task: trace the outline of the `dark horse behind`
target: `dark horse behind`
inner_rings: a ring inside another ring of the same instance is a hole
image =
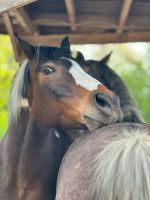
[[[136,105],[135,101],[125,83],[124,82],[117,73],[110,68],[107,64],[110,58],[112,52],[105,56],[105,57],[98,61],[94,60],[85,60],[83,54],[80,52],[78,52],[76,58],[77,60],[86,72],[101,82],[111,90],[115,93],[116,93],[120,100],[120,105],[124,115],[123,120],[125,122],[131,122],[142,123],[145,121],[144,120],[141,115],[137,105]]]
[[[12,86],[9,103],[9,125],[8,130],[0,144],[0,200],[51,200],[55,199],[56,181],[59,167],[63,156],[71,142],[68,136],[62,132],[62,128],[71,129],[95,130],[105,125],[117,122],[122,119],[122,114],[119,103],[118,97],[111,91],[98,81],[85,73],[81,67],[71,55],[69,45],[66,39],[63,40],[59,48],[46,46],[33,46],[18,38],[18,41],[28,59],[20,67],[14,79]]]

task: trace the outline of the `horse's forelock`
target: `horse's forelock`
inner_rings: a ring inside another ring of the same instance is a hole
[[[71,56],[71,52],[65,49],[57,48],[59,47],[46,46],[38,45],[37,47],[36,45],[35,54],[35,67],[37,67],[39,63],[39,61],[43,61],[42,62],[49,60],[55,61],[60,59],[62,57],[70,58]]]
[[[9,123],[12,123],[17,121],[18,120],[21,108],[26,107],[28,107],[27,94],[27,88],[29,81],[29,75],[28,60],[25,60],[18,70],[13,81],[13,82],[10,95],[8,107],[9,115]]]

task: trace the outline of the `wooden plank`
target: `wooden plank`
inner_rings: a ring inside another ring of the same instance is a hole
[[[31,20],[28,15],[24,8],[20,8],[13,12],[14,15],[17,19],[19,23],[27,34],[34,35],[38,35],[38,32],[35,25],[31,22]]]
[[[36,0],[0,0],[0,14],[4,12],[9,11],[9,10],[21,7],[31,3],[35,1],[38,1]]]
[[[76,15],[74,3],[74,0],[65,0],[66,10],[67,8],[68,17],[72,31],[73,30],[77,29],[76,28]]]
[[[19,51],[16,41],[13,31],[13,26],[11,22],[11,20],[8,13],[3,13],[2,15],[5,26],[7,31],[10,36],[11,41],[13,48],[16,61],[20,61],[21,57],[21,54],[20,56]]]
[[[94,27],[92,26],[106,27],[110,26],[110,28],[115,28],[117,27],[116,20],[114,16],[107,16],[95,15],[91,15],[83,14],[85,15],[79,14],[78,15],[78,22],[76,22],[76,27],[90,26]],[[36,25],[52,26],[56,27],[60,26],[61,27],[69,27],[70,25],[68,21],[67,20],[66,14],[60,13],[55,14],[51,13],[46,14],[48,15],[39,15],[40,16],[34,15],[32,22],[33,23]]]
[[[144,15],[148,17],[150,16],[149,13],[150,15],[150,1],[149,0],[145,1],[141,0],[142,1],[133,1],[133,3],[131,13],[132,16],[139,16],[137,17],[141,16],[145,16]]]
[[[58,27],[60,28],[54,27],[39,27],[39,29],[41,33],[41,35],[52,35],[57,34],[55,35],[62,34],[66,35],[71,34],[88,34],[86,33],[90,34],[88,33],[94,34],[92,33],[103,32],[101,31],[105,32],[110,29],[108,28],[110,27],[104,27],[96,26],[90,27],[86,26],[88,27],[82,26],[84,27],[77,27],[76,30],[72,31],[74,32],[70,31],[71,30],[67,27]],[[20,34],[20,35],[24,35],[25,37],[25,34],[21,33]],[[114,30],[115,32],[115,29]]]
[[[109,16],[112,15],[116,15],[116,12],[117,14],[119,7],[120,9],[120,5],[122,1],[108,0],[97,0],[99,1],[91,0],[92,1],[86,0],[75,0],[74,3],[75,3],[75,7],[78,9],[76,11],[78,15],[79,13],[92,15],[92,14],[109,15]]]
[[[141,32],[125,33],[121,34],[113,33],[106,33],[88,34],[68,34],[69,37],[72,44],[96,44],[115,43],[133,42],[137,42],[141,41],[149,42],[150,40],[150,31],[145,31],[147,32]],[[56,46],[59,44],[63,37],[67,36],[63,34],[59,34],[61,35],[53,35],[35,36],[36,37],[29,36],[23,37],[25,40],[33,44],[39,44]]]
[[[119,25],[118,23],[117,33],[119,33],[120,34],[123,30],[124,27],[129,13],[133,0],[124,0],[121,11],[119,19]]]
[[[70,22],[69,24],[67,14],[63,13],[48,13],[46,14],[38,14],[32,15],[32,23],[36,25],[49,26],[60,27],[58,26],[62,27],[64,26],[66,27],[70,27]]]
[[[66,9],[65,5],[64,0],[39,0],[35,3],[29,5],[31,6],[28,6],[28,9],[30,13],[31,18],[34,15],[31,15],[36,13],[38,15],[40,13],[44,14],[47,13],[45,14],[50,13],[66,13]]]

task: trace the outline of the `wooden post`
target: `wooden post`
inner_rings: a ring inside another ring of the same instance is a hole
[[[75,11],[74,0],[65,0],[65,3],[66,7],[69,20],[72,31],[73,30],[77,29],[76,28],[76,15]]]
[[[119,24],[117,29],[117,33],[120,33],[118,34],[122,33],[123,29],[127,19],[131,6],[131,5],[133,1],[134,0],[124,0],[120,15],[119,20]]]
[[[21,8],[17,9],[14,13],[14,15],[18,20],[20,24],[24,29],[27,34],[32,35],[38,35],[38,32],[34,24],[32,24],[31,20],[28,15],[24,8]]]
[[[6,29],[8,33],[10,36],[11,41],[13,48],[16,61],[20,61],[21,59],[21,54],[19,52],[18,45],[17,47],[16,39],[13,32],[13,25],[12,25],[10,17],[8,13],[3,13],[2,15]]]

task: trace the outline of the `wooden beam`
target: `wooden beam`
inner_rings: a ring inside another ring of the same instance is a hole
[[[2,15],[5,26],[7,31],[10,36],[11,41],[13,48],[16,61],[20,61],[21,59],[21,53],[20,55],[19,51],[16,41],[13,31],[13,25],[12,25],[10,17],[8,13],[3,13]]]
[[[77,29],[76,28],[76,15],[74,3],[74,0],[65,0],[65,3],[66,7],[69,20],[72,31],[73,30]]]
[[[76,31],[75,29],[74,33],[94,33],[99,32],[100,34],[101,30],[104,30],[106,32],[107,32],[111,29],[112,30],[116,30],[117,28],[116,21],[115,17],[110,16],[91,15],[79,14],[78,17],[78,21],[76,24]],[[34,20],[32,20],[32,23],[38,26],[41,25],[45,26],[44,28],[46,28],[47,34],[50,34],[51,33],[46,26],[50,27],[49,28],[50,31],[52,26],[54,28],[55,32],[52,33],[59,34],[64,33],[64,29],[62,32],[61,28],[64,27],[68,28],[70,25],[67,21],[65,14],[60,13],[58,14],[53,14],[41,15],[40,17],[34,16]],[[130,17],[127,21],[124,27],[124,31],[149,31],[150,29],[149,23],[150,21],[148,17],[146,16],[142,16],[139,18],[138,18],[135,16],[130,16]],[[56,27],[60,26],[60,30],[58,29],[55,30],[55,26]],[[65,33],[68,34],[68,33],[69,32]]]
[[[33,15],[32,23],[36,25],[52,26],[63,27],[70,27],[70,23],[68,22],[68,18],[66,14],[64,13],[49,13],[45,14]]]
[[[106,16],[102,16],[97,14],[93,15],[82,14],[78,14],[78,22],[76,22],[76,28],[79,27],[84,27],[82,26],[88,27],[92,26],[93,27],[104,27],[117,28],[116,21],[115,17]],[[65,14],[59,13],[55,14],[51,13],[46,14],[48,15],[33,15],[33,18],[32,23],[36,25],[52,26],[68,27],[70,26],[70,24],[67,20],[67,18]]]
[[[105,33],[87,34],[72,34],[68,35],[72,44],[97,44],[116,43],[133,42],[146,41],[144,42],[149,42],[150,40],[150,31],[145,32],[139,31],[140,32],[126,33],[121,34],[113,33]],[[53,35],[35,36],[24,36],[23,38],[27,41],[33,44],[39,44],[55,46],[59,45],[62,38],[66,36],[67,35],[61,34],[59,35]]]
[[[31,20],[28,15],[24,8],[20,8],[18,9],[14,12],[13,13],[14,15],[17,19],[19,23],[27,34],[32,35],[38,35],[38,32],[35,25],[31,22]]]
[[[118,34],[122,33],[123,29],[127,19],[131,6],[131,5],[133,1],[134,0],[124,0],[121,11],[119,19],[119,24],[117,29],[117,33],[120,33]]]
[[[0,14],[2,14],[2,13],[7,11],[7,12],[12,9],[16,9],[17,8],[22,7],[35,1],[38,1],[36,0],[12,0],[10,1],[6,0],[8,1],[4,0],[0,0]]]

